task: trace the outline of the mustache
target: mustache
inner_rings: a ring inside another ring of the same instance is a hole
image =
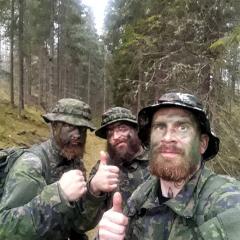
[[[84,144],[84,139],[79,135],[72,135],[74,136],[69,136],[62,140],[64,141],[62,143],[65,145],[79,145]]]
[[[124,143],[128,141],[128,138],[124,137],[123,137],[121,138],[120,138],[116,140],[115,141],[113,145],[116,146],[121,143]]]
[[[158,145],[160,144],[156,144],[152,146],[152,150],[153,152],[162,153],[173,153],[182,154],[183,152],[183,150],[175,145],[176,144],[164,144]]]

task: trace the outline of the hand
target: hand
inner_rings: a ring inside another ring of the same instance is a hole
[[[99,239],[102,240],[123,240],[125,236],[126,227],[128,223],[128,219],[122,212],[122,198],[120,193],[116,192],[113,196],[113,206],[109,211],[105,212],[99,224]]]
[[[119,168],[115,166],[107,165],[108,159],[108,157],[106,153],[102,151],[100,153],[100,162],[98,170],[95,175],[92,179],[90,183],[90,191],[96,195],[100,195],[101,192],[111,192],[117,188],[119,180]]]
[[[86,184],[83,174],[80,170],[71,170],[63,174],[59,181],[59,184],[62,190],[67,198],[68,201],[75,201],[82,197],[85,192],[87,191]]]

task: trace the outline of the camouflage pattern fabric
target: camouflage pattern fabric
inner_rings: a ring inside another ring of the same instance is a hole
[[[121,192],[123,200],[123,206],[127,205],[127,201],[131,195],[136,189],[137,187],[148,179],[150,175],[148,167],[148,154],[149,153],[145,152],[144,153],[138,156],[130,162],[126,162],[121,166],[119,167],[120,169],[119,184],[117,191]],[[107,193],[104,202],[104,206],[103,208],[99,208],[99,213],[96,217],[96,221],[95,219],[96,225],[101,218],[104,212],[112,207],[112,197],[113,193],[109,193],[108,195]],[[92,169],[90,173],[89,180],[90,181],[97,171],[99,165],[99,161]]]
[[[164,199],[167,201],[160,201],[161,197],[158,193],[161,192],[159,179],[152,176],[135,191],[129,200],[124,213],[129,216],[129,224],[126,236],[126,240],[182,240],[238,240],[240,235],[240,230],[239,226],[240,218],[240,184],[237,180],[227,177],[214,174],[203,166],[190,180],[176,197],[172,199]]]
[[[43,117],[43,118],[47,123],[57,121],[64,122],[68,124],[76,126],[89,128],[92,132],[95,128],[91,122],[91,118],[92,119],[90,106],[84,102],[80,100],[69,98],[65,98],[59,100],[56,105],[51,112],[41,116]]]
[[[61,176],[65,172],[72,169],[79,169],[85,172],[84,166],[82,160],[67,161],[59,154],[59,150],[53,140],[49,140],[41,144],[48,156],[50,169],[50,178],[48,184],[44,176],[40,158],[29,152],[24,153],[14,164],[10,170],[6,180],[4,191],[0,205],[0,240],[10,239],[23,240],[46,239],[44,240],[52,239],[57,240],[74,239],[68,236],[75,235],[71,232],[78,233],[78,240],[85,239],[84,232],[92,228],[91,215],[96,216],[96,206],[101,208],[101,202],[91,196],[87,193],[84,199],[77,202],[69,203],[62,194],[57,181]]]
[[[107,138],[106,134],[107,128],[107,126],[116,122],[123,121],[128,123],[137,128],[138,126],[136,116],[134,116],[130,110],[126,108],[120,107],[114,107],[109,109],[105,112],[102,115],[101,127],[96,130],[95,133],[96,136],[106,139]]]

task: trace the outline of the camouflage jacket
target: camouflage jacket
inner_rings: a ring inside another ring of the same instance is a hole
[[[10,239],[20,240],[49,239],[61,240],[70,239],[85,239],[84,232],[92,228],[91,218],[91,214],[96,215],[95,211],[96,205],[101,207],[101,203],[96,199],[87,193],[84,200],[82,198],[79,202],[70,203],[65,199],[57,182],[63,173],[69,170],[76,168],[85,171],[82,160],[67,161],[60,156],[57,147],[51,139],[41,144],[41,146],[47,155],[49,162],[49,178],[47,181],[44,176],[42,163],[38,156],[30,152],[26,152],[18,158],[10,170],[5,183],[4,190],[0,205],[0,240]],[[71,237],[77,235],[77,238]]]
[[[123,200],[123,206],[125,206],[127,202],[127,201],[133,192],[134,191],[135,191],[138,186],[148,179],[150,175],[148,167],[148,154],[149,153],[145,152],[135,158],[131,161],[127,162],[118,168],[120,168],[120,170],[119,185],[117,191],[121,192]],[[96,217],[95,222],[96,225],[100,219],[105,211],[111,208],[112,204],[112,197],[113,193],[110,193],[105,195],[104,200],[104,206],[101,210],[99,207],[99,213]],[[99,160],[97,163],[92,169],[89,176],[90,181],[97,171],[99,164]]]
[[[126,236],[126,240],[135,240],[139,239],[144,240],[199,240],[218,240],[222,239],[235,240],[239,239],[240,233],[239,222],[240,224],[240,184],[234,179],[214,174],[203,166],[184,187],[178,195],[172,199],[164,199],[167,201],[161,201],[161,193],[159,179],[152,177],[145,183],[140,186],[133,194],[129,200],[125,213],[129,218],[129,224]]]

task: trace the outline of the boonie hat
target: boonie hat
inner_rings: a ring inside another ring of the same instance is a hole
[[[76,126],[89,128],[92,132],[95,128],[91,122],[91,113],[90,106],[86,103],[80,100],[76,99],[69,98],[65,98],[59,100],[56,105],[50,113],[47,113],[43,115],[42,116],[46,123],[58,121],[66,123],[72,125]]]
[[[113,123],[120,121],[128,122],[129,123],[135,127],[137,128],[138,126],[136,118],[136,116],[134,116],[130,110],[122,107],[113,107],[104,112],[102,116],[101,127],[99,128],[95,131],[95,135],[101,138],[107,139],[107,126],[108,126]]]
[[[215,135],[211,129],[209,120],[205,111],[201,103],[198,98],[193,95],[185,93],[166,93],[161,97],[153,104],[140,110],[138,115],[139,133],[139,137],[145,146],[149,146],[150,129],[153,116],[155,112],[161,108],[174,106],[175,107],[180,107],[188,110],[192,112],[196,117],[199,122],[201,130],[201,133],[205,133],[209,135],[209,140],[208,147],[203,155],[203,160],[207,161],[214,157],[218,153],[219,149],[219,144],[220,140]]]

